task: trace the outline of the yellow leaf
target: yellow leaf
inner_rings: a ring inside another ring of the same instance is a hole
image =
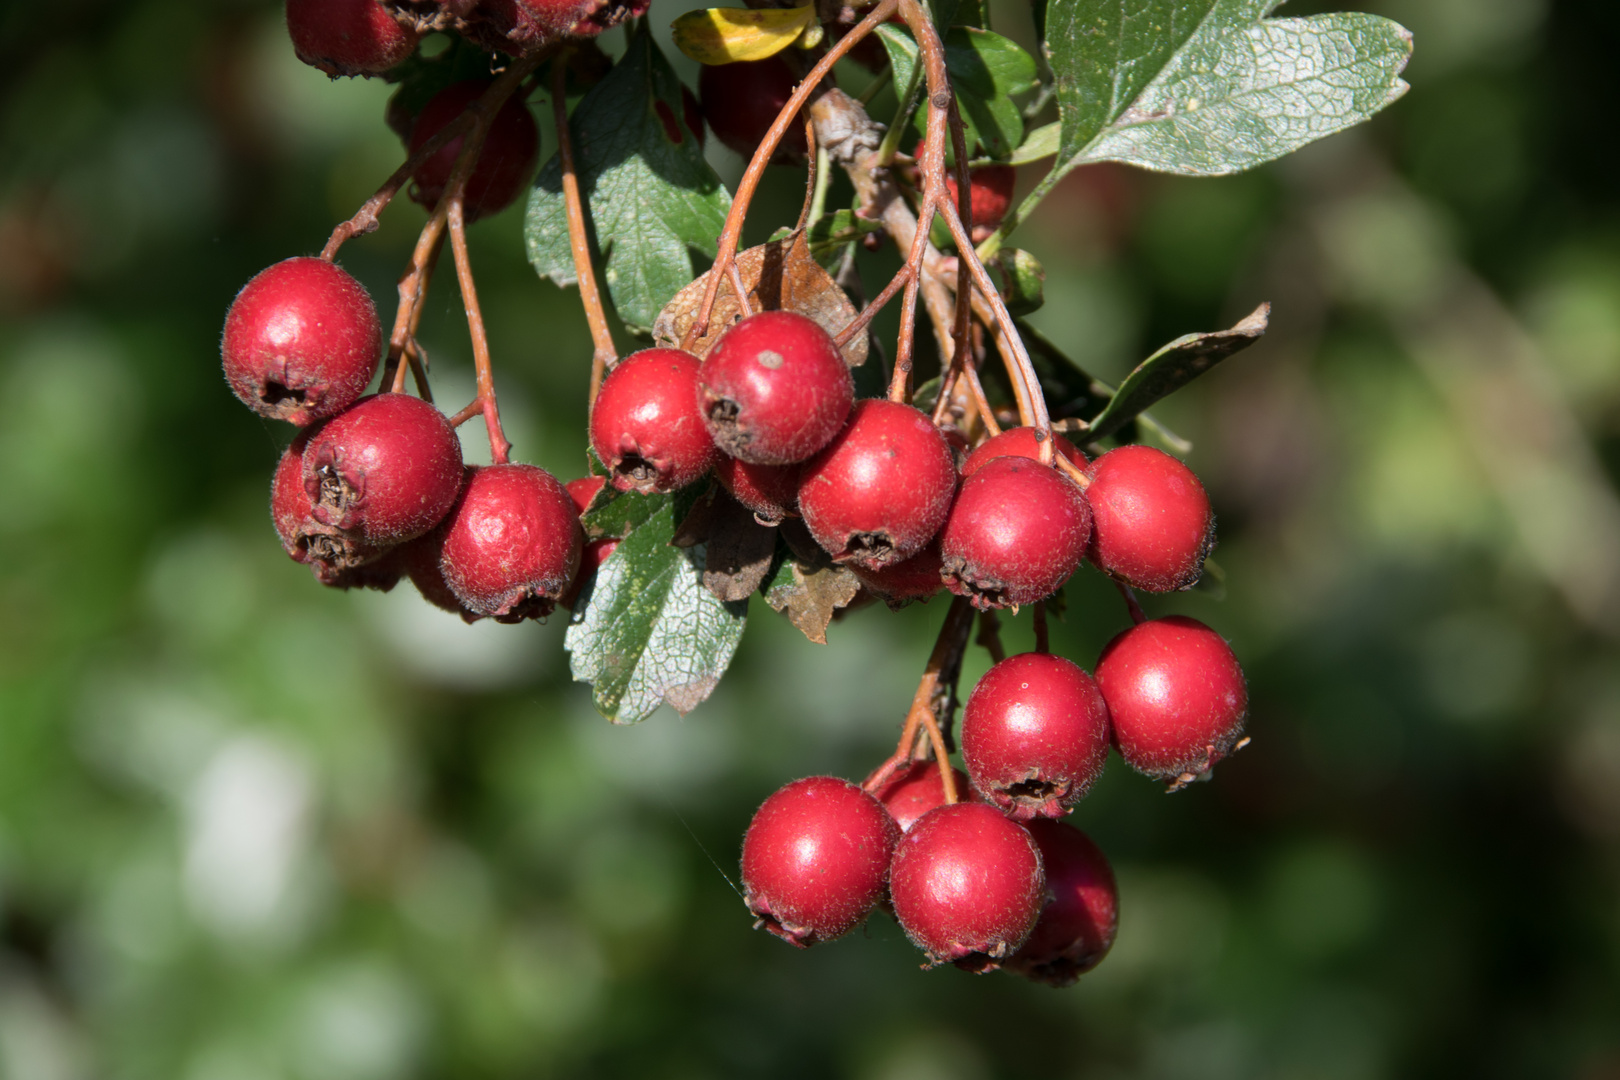
[[[793,44],[811,27],[819,30],[814,5],[784,9],[716,8],[689,12],[672,23],[674,42],[685,55],[703,64],[712,66],[741,61],[758,61],[772,56]]]

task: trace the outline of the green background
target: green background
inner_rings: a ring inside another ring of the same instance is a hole
[[[1158,410],[1183,435],[1217,505],[1226,591],[1148,599],[1151,613],[1195,613],[1231,639],[1252,683],[1251,747],[1174,798],[1115,762],[1075,816],[1119,870],[1123,922],[1115,952],[1076,988],[1057,992],[1007,976],[926,971],[891,919],[804,954],[754,930],[733,889],[739,836],[759,799],[801,774],[863,775],[889,749],[944,606],[855,612],[816,647],[761,605],[723,686],[696,712],[616,729],[596,718],[561,649],[563,624],[465,627],[410,594],[327,593],[279,551],[265,509],[269,472],[290,432],[237,406],[218,373],[218,332],[233,292],[270,261],[311,252],[399,161],[381,84],[328,80],[295,61],[274,3],[61,0],[0,11],[0,1075],[21,1080],[618,1076],[1317,1078],[1620,1076],[1620,221],[1615,194],[1613,52],[1620,16],[1608,0],[1384,0],[1366,5],[1415,31],[1410,94],[1373,123],[1246,176],[1200,181],[1081,169],[1017,237],[1046,263],[1048,306],[1033,321],[1111,381],[1159,343],[1276,304],[1269,338]],[[524,262],[518,208],[471,230],[508,430],[520,459],[580,475],[589,341],[574,295],[538,282]],[[424,216],[404,200],[341,256],[391,315],[393,281]],[[1112,590],[1083,570],[1054,645],[1086,667],[1126,617]],[[440,283],[424,331],[440,399],[457,407],[473,390],[457,294]],[[750,225],[760,236],[793,217],[803,180],[779,168]],[[996,28],[1027,37],[1026,12],[999,6]],[[1029,647],[1028,615],[1007,621],[1010,646]],[[710,147],[728,181],[742,163]]]

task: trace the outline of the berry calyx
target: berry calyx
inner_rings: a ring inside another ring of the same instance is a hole
[[[461,496],[443,524],[441,567],[446,582],[465,607],[476,614],[511,623],[548,616],[578,571],[584,539],[574,502],[566,488],[547,471],[529,464],[508,464],[470,468]]]
[[[949,444],[925,414],[911,406],[880,399],[857,401],[846,426],[831,443],[805,465],[799,492],[799,511],[813,537],[835,560],[874,570],[902,561],[921,550],[945,522],[956,486],[956,471]]]
[[[399,24],[376,0],[286,0],[286,18],[289,34],[299,59],[333,77],[381,74],[401,63],[415,51],[419,35]]]
[[[969,169],[969,199],[972,215],[971,237],[976,243],[981,242],[993,233],[1005,217],[1010,207],[1017,177],[1015,166],[1001,164],[992,164]],[[950,203],[957,206],[959,189],[954,170],[947,170],[946,182]]]
[[[750,158],[795,90],[798,79],[780,55],[757,61],[740,61],[716,66],[704,65],[699,73],[698,93],[708,125],[723,144],[746,158]],[[775,163],[788,163],[804,158],[809,149],[801,122],[794,122],[789,125],[773,159]]]
[[[935,963],[951,962],[969,971],[990,971],[1013,954],[1029,935],[1045,899],[1045,883],[1039,851],[1028,831],[988,804],[961,802],[936,808],[917,820],[896,846],[890,874],[890,894],[897,919],[912,941]]]
[[[747,463],[721,453],[716,458],[714,469],[715,477],[733,498],[755,514],[756,521],[773,526],[796,512],[797,497],[801,473],[800,465],[760,465]]]
[[[697,408],[698,359],[690,353],[670,348],[652,348],[635,353],[621,360],[604,379],[590,416],[590,435],[594,451],[610,471],[612,484],[619,490],[645,493],[673,491],[693,482],[710,470],[719,454]]]
[[[1093,511],[1093,532],[1087,556],[1102,570],[1134,587],[1155,593],[1190,588],[1201,575],[1204,560],[1214,541],[1214,517],[1207,494],[1195,474],[1176,458],[1148,446],[1128,445],[1104,453],[1087,470],[1092,482],[1085,493]]]
[[[902,832],[909,831],[916,821],[931,810],[946,804],[944,788],[937,763],[931,759],[914,761],[904,770],[896,774],[872,792],[886,808]],[[965,800],[972,797],[967,776],[953,767],[952,772],[958,797]]]
[[[1085,795],[1106,764],[1110,740],[1109,714],[1097,686],[1086,672],[1068,660],[1047,654],[1029,653],[1010,657],[992,666],[968,697],[961,728],[962,754],[976,791],[1012,818],[1023,822],[1038,816],[1056,818],[1063,816]]]
[[[831,337],[815,321],[791,311],[761,311],[727,328],[701,365],[699,376],[699,407],[715,443],[725,454],[754,465],[786,465],[802,462],[825,446],[843,426],[853,402],[853,382],[847,365]]]
[[[1006,969],[1055,987],[1068,986],[1100,963],[1114,943],[1118,921],[1118,890],[1113,871],[1103,853],[1084,832],[1066,823],[1037,818],[1027,825],[1043,859],[1049,898],[1028,940],[1005,965]]]
[[[263,416],[303,426],[336,414],[361,397],[375,370],[381,348],[381,327],[373,300],[361,284],[337,265],[315,257],[294,257],[275,264],[255,275],[238,293],[227,314],[222,341],[223,372],[232,392],[247,406]]]
[[[1039,460],[1039,444],[1035,437],[1035,429],[1030,427],[1016,427],[1007,429],[985,441],[971,451],[962,465],[961,474],[964,479],[973,475],[988,461],[998,457],[1015,456]],[[1088,466],[1088,459],[1075,445],[1061,435],[1053,433],[1054,452],[1063,456],[1082,470]]]
[[[944,580],[953,593],[966,597],[980,610],[1035,603],[1053,594],[1081,563],[1091,531],[1091,513],[1081,489],[1053,469],[1021,456],[1000,456],[983,463],[963,484],[940,536]]]
[[[460,444],[447,418],[435,406],[407,394],[385,393],[365,397],[312,434],[302,459],[304,489],[313,503],[312,518],[363,544],[382,547],[409,541],[429,531],[449,512],[461,488],[463,473]]]
[[[1149,776],[1171,782],[1171,791],[1196,779],[1239,746],[1247,711],[1247,691],[1241,668],[1225,639],[1200,621],[1181,615],[1146,621],[1119,634],[1104,649],[1097,665],[1097,681],[1112,720],[1115,745],[1130,766]]]
[[[464,191],[464,211],[467,222],[504,210],[523,192],[538,160],[540,145],[538,128],[527,106],[515,95],[507,99],[495,115]],[[448,85],[429,100],[411,126],[408,148],[415,155],[432,137],[466,111],[490,86],[490,80],[469,80]],[[465,134],[452,138],[417,169],[412,198],[431,209],[442,196],[465,141]]]
[[[899,828],[879,801],[856,785],[843,779],[821,776],[793,781],[766,799],[753,818],[744,837],[741,864],[745,901],[758,920],[757,925],[801,948],[835,939],[860,924],[882,897]]]

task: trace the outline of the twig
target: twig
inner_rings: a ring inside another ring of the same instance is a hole
[[[1126,604],[1134,624],[1140,624],[1149,620],[1141,607],[1131,587],[1124,582],[1117,579],[1111,579],[1122,596]]]
[[[1046,602],[1041,600],[1034,605],[1033,622],[1035,641],[1035,651],[1040,654],[1048,654],[1050,650],[1050,644]]]
[[[617,354],[596,280],[586,225],[585,211],[577,177],[566,105],[566,54],[554,60],[551,70],[551,93],[558,140],[562,183],[570,245],[581,300],[593,340],[592,368],[588,394],[588,406],[594,403],[606,370],[616,360]]]
[[[999,663],[1006,658],[1005,649],[999,635],[1000,622],[994,610],[987,609],[980,613],[978,635],[975,642],[985,648],[990,656],[993,664]]]
[[[351,218],[339,224],[332,233],[320,256],[323,260],[332,261],[343,244],[353,237],[375,231],[380,225],[378,216],[424,163],[451,141],[465,133],[473,123],[473,114],[469,111],[458,116],[428,140],[422,147],[409,157],[359,209]]]
[[[451,245],[471,340],[476,374],[477,396],[474,402],[457,415],[456,425],[468,419],[469,409],[482,414],[487,430],[493,464],[507,464],[511,444],[505,437],[500,423],[487,335],[476,290],[465,234],[463,184],[453,192],[449,209],[449,229]]]
[[[908,711],[895,752],[866,779],[862,786],[869,792],[880,788],[898,769],[911,761],[919,732],[925,728],[939,766],[947,803],[957,801],[955,783],[938,718],[934,711],[934,699],[939,689],[942,673],[957,670],[973,623],[971,607],[964,598],[955,598],[944,621]]]

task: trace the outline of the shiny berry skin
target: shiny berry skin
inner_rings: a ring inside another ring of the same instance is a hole
[[[507,99],[496,114],[464,192],[465,219],[469,222],[505,209],[523,193],[538,161],[540,146],[538,129],[530,111],[517,94]],[[408,151],[414,155],[438,132],[459,117],[489,88],[489,80],[467,80],[446,87],[429,100],[411,126]],[[444,192],[465,139],[465,133],[452,139],[417,168],[412,198],[430,208],[435,206]]]
[[[914,762],[872,792],[888,810],[902,832],[906,832],[926,813],[946,803],[944,790],[938,766],[933,759]],[[967,776],[958,769],[952,768],[957,796],[960,800],[967,800],[973,797]]]
[[[854,573],[866,587],[897,607],[908,601],[929,598],[945,588],[941,573],[941,559],[938,542],[930,542],[923,550],[901,561],[873,570],[858,566],[852,567]]]
[[[1011,204],[1017,177],[1015,166],[994,164],[969,169],[969,199],[972,215],[972,237],[977,243],[988,237],[1004,219]],[[946,181],[949,198],[953,206],[958,205],[958,190],[954,169],[947,169]]]
[[[750,159],[796,88],[797,79],[780,55],[759,61],[741,61],[716,66],[704,65],[699,74],[698,92],[709,127],[725,146]],[[802,121],[797,119],[788,127],[772,161],[779,164],[801,159],[809,152]]]
[[[796,513],[801,467],[797,464],[776,466],[750,464],[720,453],[715,459],[714,476],[731,496],[751,511],[761,523],[773,525]]]
[[[972,972],[993,970],[1026,940],[1045,901],[1045,882],[1039,852],[1028,831],[986,803],[961,802],[936,808],[917,820],[896,846],[890,876],[890,893],[896,917],[912,941],[935,963],[950,962]]]
[[[366,397],[312,433],[302,459],[304,488],[314,503],[313,519],[365,545],[390,546],[412,540],[433,528],[448,513],[460,491],[464,474],[459,441],[447,418],[431,404],[406,394],[385,393]]]
[[[1076,485],[1053,469],[1021,456],[1001,456],[986,461],[962,485],[940,537],[945,582],[952,592],[968,598],[980,610],[1035,603],[1053,594],[1081,563],[1091,531],[1091,514],[1084,495]]]
[[[377,366],[381,347],[381,326],[370,294],[346,271],[318,257],[294,257],[272,265],[253,277],[236,296],[227,314],[222,341],[224,375],[235,396],[260,415],[304,426],[342,411],[362,395]]]
[[[874,570],[899,562],[922,550],[945,522],[956,487],[955,465],[948,442],[923,413],[911,406],[880,399],[864,399],[855,404],[847,425],[830,444],[804,466],[799,495],[799,510],[810,533],[835,560]]]
[[[691,353],[669,348],[652,348],[635,353],[621,360],[604,379],[590,417],[590,436],[594,451],[611,472],[611,483],[619,490],[645,493],[674,491],[693,482],[709,471],[719,454],[696,406],[699,360]]]
[[[1128,445],[1104,453],[1087,470],[1092,482],[1085,492],[1093,510],[1093,534],[1087,555],[1099,568],[1134,587],[1155,593],[1190,588],[1201,575],[1204,560],[1214,541],[1214,518],[1207,495],[1195,474],[1176,458],[1148,446]]]
[[[290,36],[299,59],[333,77],[381,74],[402,62],[415,51],[418,40],[417,33],[402,26],[375,0],[286,0],[286,20]]]
[[[741,868],[746,904],[770,932],[801,948],[835,939],[859,925],[883,896],[891,857],[900,830],[881,803],[857,785],[839,778],[820,776],[793,781],[766,799],[752,819],[743,841]]]
[[[1041,852],[1046,875],[1049,898],[1029,939],[1004,966],[1008,970],[1056,987],[1068,986],[1100,963],[1114,943],[1118,921],[1118,890],[1113,871],[1102,851],[1082,831],[1066,823],[1037,818],[1027,826]]]
[[[573,499],[563,485],[544,469],[528,464],[508,464],[470,468],[461,496],[443,525],[441,565],[445,580],[462,604],[474,613],[513,623],[548,615],[579,569],[584,538]]]
[[[1095,675],[1112,719],[1115,745],[1127,763],[1142,773],[1171,783],[1172,790],[1198,778],[1239,745],[1247,710],[1247,691],[1241,668],[1226,641],[1200,621],[1181,615],[1146,621],[1119,634],[1103,649]]]
[[[997,457],[1015,456],[1038,460],[1039,444],[1034,436],[1034,429],[1029,427],[1008,428],[974,448],[963,463],[961,473],[964,479],[973,475],[984,463]],[[1062,455],[1083,471],[1089,465],[1086,456],[1063,436],[1053,433],[1054,453]]]
[[[1085,795],[1106,764],[1110,741],[1108,711],[1093,679],[1066,658],[1030,652],[1010,657],[994,665],[972,690],[964,710],[961,732],[962,755],[977,792],[1015,820],[1062,817]]]
[[[701,365],[699,376],[699,407],[717,446],[726,454],[754,465],[786,465],[802,462],[824,447],[842,428],[853,402],[853,383],[848,367],[830,336],[814,320],[790,311],[761,311],[727,328]]]

